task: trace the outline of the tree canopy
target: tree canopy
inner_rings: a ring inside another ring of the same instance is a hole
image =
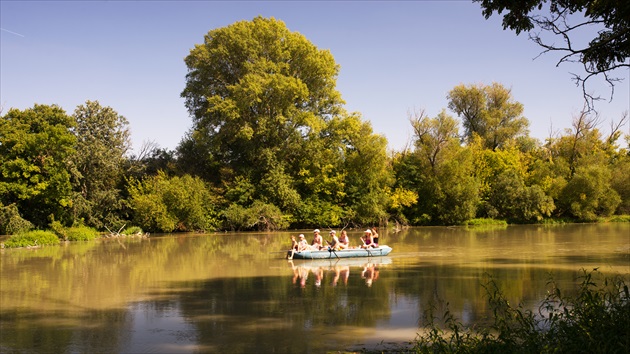
[[[78,174],[74,186],[75,193],[74,200],[74,209],[76,217],[82,219],[89,225],[101,228],[104,223],[110,226],[118,223],[115,211],[122,208],[119,188],[122,180],[122,168],[125,161],[125,155],[130,147],[130,133],[127,119],[119,114],[110,107],[104,107],[97,101],[88,101],[77,107],[73,115],[76,122],[76,128],[73,129],[76,137],[76,153],[73,158]]]
[[[492,149],[503,147],[518,137],[527,135],[529,122],[522,114],[524,109],[522,104],[513,100],[510,90],[497,83],[489,85],[478,84],[474,85],[458,85],[448,93],[448,107],[462,118],[462,124],[465,130],[464,135],[469,143],[474,139],[475,135],[480,137],[487,148]]]
[[[326,119],[341,112],[342,99],[335,87],[339,68],[329,51],[318,49],[299,33],[290,32],[281,21],[259,17],[251,21],[241,21],[226,27],[213,30],[206,35],[204,43],[195,46],[185,60],[188,70],[186,86],[181,94],[193,119],[193,132],[191,137],[199,147],[206,146],[211,159],[242,174],[259,172],[255,178],[261,179],[271,166],[291,159],[306,140],[316,137],[324,127]],[[255,172],[253,168],[261,165],[265,167]]]
[[[71,158],[75,151],[76,138],[71,131],[75,126],[75,120],[57,105],[36,105],[25,110],[11,109],[0,120],[0,203],[7,205],[15,204],[24,218],[39,227],[43,227],[53,220],[68,220],[71,203],[71,173],[73,169]]]
[[[349,215],[357,216],[356,220],[377,220],[385,215],[384,209],[388,202],[389,173],[386,167],[386,139],[373,133],[370,123],[362,122],[360,115],[345,111],[340,93],[336,89],[336,79],[340,69],[329,51],[318,49],[302,35],[288,30],[283,22],[270,18],[257,17],[250,21],[243,21],[208,32],[203,43],[195,46],[185,60],[188,70],[186,86],[182,94],[193,120],[193,127],[178,149],[183,160],[200,161],[203,167],[195,166],[189,172],[202,176],[226,191],[227,202],[247,207],[256,201],[275,206],[308,224],[322,216],[318,210],[329,210],[326,224],[339,224],[341,219]]]

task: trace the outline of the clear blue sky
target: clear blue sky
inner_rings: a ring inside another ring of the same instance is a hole
[[[26,109],[36,104],[58,104],[71,114],[77,106],[88,100],[97,100],[103,105],[111,107],[129,120],[134,148],[138,149],[144,141],[154,141],[164,148],[174,149],[192,124],[180,95],[185,85],[186,68],[183,59],[208,31],[242,20],[250,20],[259,15],[283,20],[290,30],[300,32],[320,49],[329,49],[341,68],[337,86],[347,104],[347,110],[361,112],[364,119],[371,122],[375,132],[387,136],[390,149],[400,149],[413,137],[407,114],[414,110],[423,109],[432,117],[447,107],[446,93],[456,85],[498,82],[512,89],[513,97],[525,106],[525,116],[530,120],[530,135],[542,140],[552,132],[570,128],[572,119],[583,106],[582,92],[571,80],[570,72],[580,67],[555,66],[559,55],[549,54],[534,60],[541,50],[525,35],[502,30],[500,17],[482,18],[480,6],[469,1],[241,1],[134,1],[2,1],[0,5],[0,79],[0,102],[5,112],[10,108]],[[629,75],[627,70],[619,73],[626,80],[617,85],[614,100],[598,102],[603,132],[608,132],[611,120],[618,121],[630,105]],[[591,88],[606,98],[610,95],[608,88],[599,81],[592,82]]]

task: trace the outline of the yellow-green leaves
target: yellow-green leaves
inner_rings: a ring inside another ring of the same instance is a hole
[[[523,108],[521,103],[513,101],[510,90],[497,83],[490,85],[459,85],[448,93],[448,107],[461,118],[467,141],[471,142],[476,135],[482,138],[485,147],[492,149],[504,147],[511,141],[516,138],[527,134],[528,120],[522,116]]]
[[[335,87],[339,68],[330,52],[318,49],[301,34],[290,31],[283,22],[270,18],[257,17],[250,21],[243,21],[208,32],[203,44],[196,45],[185,60],[189,70],[186,87],[182,94],[193,119],[191,139],[181,151],[183,156],[207,156],[213,160],[208,166],[217,170],[204,171],[203,175],[220,176],[220,182],[230,203],[230,218],[237,220],[257,202],[278,207],[287,214],[294,214],[306,219],[297,222],[315,222],[318,207],[330,210],[325,220],[338,222],[345,216],[354,213],[351,209],[361,205],[365,220],[378,221],[384,214],[391,174],[387,167],[386,140],[372,132],[370,124],[363,121],[358,114],[347,114],[343,108],[344,103]],[[365,205],[362,197],[368,195],[371,202]],[[256,187],[241,190],[246,184]],[[346,205],[345,210],[335,205]]]

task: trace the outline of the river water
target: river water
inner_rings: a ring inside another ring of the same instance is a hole
[[[320,261],[287,261],[282,250],[288,247],[290,235],[297,232],[165,235],[142,238],[109,239],[34,249],[1,250],[0,259],[0,352],[76,352],[187,353],[191,352],[270,353],[321,352],[341,350],[388,349],[415,339],[429,308],[439,317],[447,309],[466,325],[486,323],[489,312],[484,285],[492,278],[512,304],[536,310],[549,288],[548,282],[552,277],[562,289],[569,292],[575,289],[582,271],[597,268],[602,275],[630,275],[630,223],[549,226],[510,226],[488,229],[453,227],[410,228],[396,233],[382,230],[380,243],[392,246],[394,251],[387,257]],[[349,230],[351,242],[359,243],[360,230]]]

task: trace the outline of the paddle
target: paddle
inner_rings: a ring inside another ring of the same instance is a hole
[[[327,240],[325,240],[328,245],[329,245],[328,249],[330,253],[331,252],[334,253],[337,259],[341,258],[336,254],[336,252],[333,247],[330,246],[332,244]]]

